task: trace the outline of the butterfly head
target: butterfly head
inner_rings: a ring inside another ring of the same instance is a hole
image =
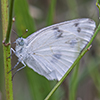
[[[16,50],[16,55],[17,57],[21,57],[24,49],[25,48],[27,43],[26,44],[27,40],[21,37],[15,40],[17,41],[13,42],[16,43],[15,52]]]
[[[27,45],[27,40],[21,37],[15,40],[17,41],[13,42],[16,43],[16,46],[21,47],[23,47]]]
[[[24,38],[20,37],[22,38],[19,38],[15,41],[16,45],[23,46],[24,46],[25,43]]]

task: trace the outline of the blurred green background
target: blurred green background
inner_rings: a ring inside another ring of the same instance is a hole
[[[42,28],[52,24],[68,20],[79,18],[90,18],[96,21],[97,26],[99,22],[98,16],[99,16],[98,8],[95,6],[96,0],[15,0],[14,7],[14,12],[13,16],[14,16],[16,20],[13,24],[13,25],[12,29],[16,31],[19,36],[20,36],[24,33],[27,28],[28,32],[22,37],[26,37],[36,31]],[[71,72],[61,85],[53,95],[50,99],[51,100],[100,100],[100,66],[99,68],[100,63],[99,58],[100,60],[100,37],[99,32],[92,44],[93,45],[90,51],[86,53],[84,57],[82,58],[80,62]],[[43,100],[48,94],[55,85],[56,85],[57,81],[49,81],[42,76],[41,76],[36,73],[31,69],[27,67],[17,73],[14,78],[13,81],[14,100]],[[0,100],[5,100],[4,78],[3,62],[2,43],[2,31],[1,20],[0,22]],[[11,37],[11,43],[15,41],[17,37],[15,33],[12,32]],[[12,60],[12,68],[17,62],[17,58],[14,54]],[[22,64],[21,64],[11,73],[14,73],[18,68],[22,66]],[[0,20],[1,18],[1,7],[0,9]],[[12,44],[12,48],[16,47],[14,46],[16,45]]]

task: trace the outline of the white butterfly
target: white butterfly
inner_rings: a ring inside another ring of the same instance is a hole
[[[50,26],[42,29],[36,32],[29,36],[25,39],[21,37],[22,38],[19,38],[15,41],[16,45],[15,50],[11,48],[11,49],[15,54],[18,58],[18,61],[14,68],[21,62],[24,66],[17,70],[16,72],[20,70],[26,66],[26,64],[36,72],[41,75],[45,76],[48,80],[60,80],[63,76],[68,70],[84,48],[90,40],[93,34],[94,30],[96,26],[94,21],[90,19],[86,18],[81,18],[83,19],[77,19],[69,21],[67,21],[53,25]]]

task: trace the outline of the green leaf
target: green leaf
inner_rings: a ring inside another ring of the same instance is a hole
[[[56,4],[56,0],[51,0],[50,3],[49,10],[48,11],[47,22],[47,26],[51,25],[53,23],[53,19],[54,17]]]
[[[34,21],[31,16],[30,17],[29,10],[27,0],[15,0],[14,13],[15,11],[15,20],[16,26],[18,33],[19,36],[23,35],[23,38],[24,37],[25,37],[31,34],[35,31],[35,26]],[[25,33],[26,29],[28,29],[28,32],[24,35],[23,34]]]

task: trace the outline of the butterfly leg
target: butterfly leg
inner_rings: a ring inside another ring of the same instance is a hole
[[[19,60],[17,63],[8,73],[12,71],[12,70],[16,68],[19,63]]]
[[[23,61],[21,61],[24,66],[16,70],[12,77],[12,81],[14,76],[18,71],[19,71],[27,66],[26,65]],[[17,64],[16,63],[16,65],[17,65]]]
[[[15,54],[15,51],[12,47],[10,50],[10,51],[12,55],[12,50]]]
[[[12,47],[10,50],[10,55],[11,56],[7,57],[7,59],[11,57],[12,59],[12,54],[13,56],[12,51],[13,51],[15,55],[15,51]]]

